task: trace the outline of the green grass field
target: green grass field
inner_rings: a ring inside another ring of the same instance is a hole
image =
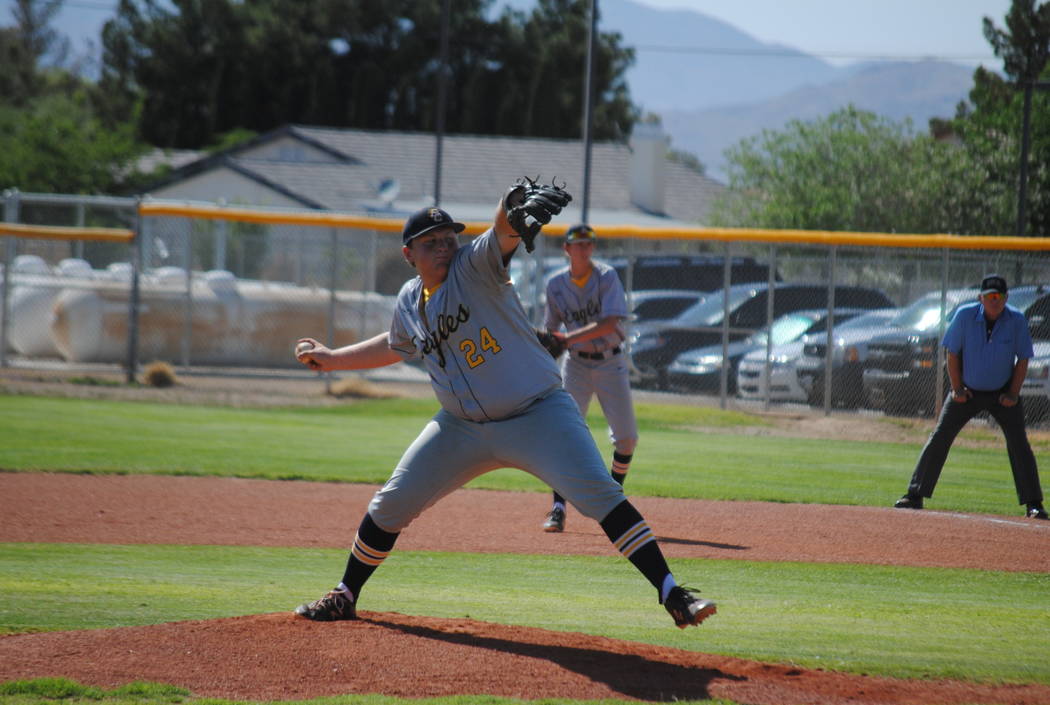
[[[0,396],[0,468],[10,470],[221,475],[258,478],[381,483],[437,406],[432,400],[380,400],[324,409],[247,409],[13,396]],[[648,404],[638,406],[642,440],[631,475],[631,494],[643,496],[887,506],[903,493],[919,450],[919,445],[806,439],[735,433],[733,427],[759,427],[767,423],[758,417],[699,407]],[[931,507],[949,510],[1020,515],[1003,446],[984,449],[953,448]],[[540,482],[523,472],[503,471],[480,477],[471,487],[545,492]],[[588,419],[600,448],[608,455],[609,445],[600,414]]]
[[[957,678],[988,682],[1050,683],[1050,578],[1049,574],[852,565],[677,559],[671,567],[720,602],[719,616],[698,630],[671,630],[648,588],[616,558],[395,552],[367,586],[361,609],[475,619],[594,634],[686,649],[849,672],[912,678]],[[322,409],[248,409],[0,396],[0,467],[4,470],[192,474],[379,483],[436,407],[433,401],[382,400]],[[345,562],[345,551],[231,547],[4,544],[0,546],[0,633],[108,627],[288,610],[323,591]],[[761,427],[763,419],[697,407],[638,405],[644,447],[632,469],[632,494],[693,498],[886,506],[901,493],[919,449],[912,445],[795,439],[735,433],[735,427]],[[954,449],[937,492],[937,508],[1019,515],[1003,447],[984,449]],[[43,681],[0,688],[0,700],[14,705],[49,701],[68,688],[65,702],[160,703],[185,701],[184,692],[151,686],[107,693],[62,682]],[[471,486],[539,492],[548,490],[525,473],[505,470],[483,477]],[[328,703],[406,703],[398,699],[352,697],[314,701]],[[426,701],[436,703],[511,703],[508,699],[467,697]],[[589,418],[600,447],[607,448],[601,416]],[[611,611],[620,617],[614,625],[603,617]]]

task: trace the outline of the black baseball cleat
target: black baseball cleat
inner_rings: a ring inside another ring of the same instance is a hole
[[[357,620],[354,597],[351,592],[334,589],[321,598],[313,602],[301,605],[294,610],[295,614],[314,621],[328,621]]]
[[[679,628],[683,629],[690,625],[698,625],[708,617],[716,613],[717,609],[714,601],[700,598],[693,594],[690,589],[680,586],[674,586],[664,601],[664,607],[672,617]]]
[[[544,531],[549,533],[564,532],[565,518],[565,510],[555,506],[548,514],[543,526]]]
[[[1026,516],[1027,518],[1040,519],[1045,520],[1050,519],[1041,502],[1039,503],[1030,503],[1027,505]]]
[[[923,508],[923,498],[920,496],[906,494],[896,501],[894,505],[895,508],[909,509],[914,509],[918,510]]]

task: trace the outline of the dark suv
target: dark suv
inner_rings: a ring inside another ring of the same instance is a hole
[[[724,285],[725,258],[720,255],[661,255],[652,254],[635,256],[632,261],[625,257],[602,258],[617,271],[625,288],[628,288],[628,275],[630,266],[630,285],[633,290],[662,289],[680,289],[707,292],[721,290]],[[730,283],[768,281],[770,268],[751,257],[737,256],[730,259]],[[779,281],[779,275],[775,273],[774,280]]]
[[[644,385],[653,384],[661,389],[667,387],[667,368],[681,352],[721,342],[725,304],[722,292],[716,292],[669,321],[632,327],[629,341],[633,363],[638,375],[634,382]],[[767,324],[768,282],[736,284],[728,289],[729,337],[732,342],[744,338]],[[773,319],[791,312],[828,306],[828,286],[816,284],[779,284],[775,285]],[[872,309],[892,307],[893,303],[881,290],[871,288],[844,285],[835,287],[835,307]]]
[[[873,338],[868,342],[867,358],[863,369],[863,390],[870,406],[893,415],[909,415],[915,413],[927,416],[933,415],[938,401],[936,382],[940,342],[939,291],[926,296],[938,302],[920,324],[900,328]],[[1019,310],[1031,319],[1034,314],[1044,318],[1050,306],[1050,288],[1040,285],[1017,287],[1009,292],[1009,305]],[[945,324],[949,323],[959,307],[977,301],[978,292],[976,288],[951,290],[947,294],[947,314],[944,318]],[[941,371],[945,383],[941,390],[946,394],[948,387],[946,371]]]

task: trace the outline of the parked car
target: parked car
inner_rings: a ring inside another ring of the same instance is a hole
[[[881,309],[851,320],[847,325],[836,329],[832,347],[833,405],[854,408],[864,405],[865,396],[862,392],[862,376],[864,362],[867,358],[869,341],[899,326],[912,315],[912,307],[922,308],[923,312],[917,315],[921,318],[930,306],[939,311],[939,293],[936,304],[921,298],[905,309]],[[805,391],[807,402],[815,406],[823,406],[824,400],[827,348],[827,334],[823,335],[804,336],[802,353],[794,367],[798,386]]]
[[[1027,373],[1021,392],[1027,422],[1034,423],[1045,421],[1050,415],[1050,340],[1033,340],[1033,346],[1034,356],[1029,362]]]
[[[686,351],[721,342],[723,317],[728,297],[728,324],[730,341],[741,340],[767,324],[768,282],[733,285],[724,293],[716,293],[684,311],[672,320],[660,323],[638,325],[633,327],[629,340],[633,362],[638,374],[634,382],[642,386],[649,385],[667,388],[667,368],[677,356]],[[826,307],[829,287],[817,284],[775,284],[773,302],[773,319],[794,311]],[[871,309],[893,306],[892,301],[880,290],[864,287],[842,285],[835,288],[836,306]]]
[[[828,334],[826,325],[821,325],[818,330],[807,332],[800,339],[777,346],[770,351],[768,385],[766,370],[766,350],[762,349],[747,353],[738,367],[738,394],[743,398],[765,399],[767,395],[771,401],[812,402],[814,396],[813,381],[820,377],[819,399],[823,399],[824,361]],[[846,341],[852,341],[884,331],[887,322],[899,313],[900,309],[887,308],[864,312],[844,319],[836,312],[834,330],[833,378],[837,388],[846,380],[855,377],[856,390],[860,389],[860,367],[856,367],[853,374],[843,374],[854,362],[859,345],[853,341],[847,346]]]
[[[631,313],[630,317],[631,323],[638,323],[670,320],[686,309],[702,300],[706,296],[703,292],[692,290],[668,289],[650,289],[648,290],[636,290],[629,293],[628,298]]]
[[[721,371],[724,363],[728,365],[728,392],[736,392],[738,383],[737,367],[743,358],[754,351],[764,356],[769,345],[776,347],[797,340],[805,333],[825,329],[827,321],[827,309],[815,309],[789,313],[776,319],[772,324],[743,339],[728,343],[725,359],[721,342],[681,353],[667,369],[668,387],[673,390],[690,392],[703,391],[719,392],[721,384]],[[837,320],[845,320],[865,310],[863,309],[835,310]]]
[[[913,317],[904,325],[870,340],[862,377],[863,392],[872,407],[893,415],[908,415],[914,413],[931,416],[937,406],[936,381],[941,332],[940,293],[934,292],[926,296],[934,303],[924,309],[918,306],[913,312]],[[1009,304],[1029,316],[1045,318],[1050,307],[1050,289],[1043,285],[1016,287],[1009,292]],[[977,288],[968,288],[948,291],[946,313],[943,320],[946,325],[960,306],[977,301]],[[945,381],[944,391],[948,389],[946,372],[942,369],[940,373]],[[1036,330],[1041,333],[1045,326]]]

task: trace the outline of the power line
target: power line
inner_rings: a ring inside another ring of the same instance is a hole
[[[997,60],[993,54],[977,55],[892,54],[880,53],[871,54],[852,52],[822,51],[806,51],[794,49],[739,49],[720,47],[655,45],[639,45],[634,47],[637,51],[648,51],[660,53],[698,54],[728,56],[754,56],[798,58],[808,58],[813,57],[835,59],[851,59],[877,61],[911,61],[920,60],[965,61]]]
[[[75,0],[64,2],[64,7],[73,7],[85,9],[97,10],[111,12],[115,12],[118,6],[114,4],[108,4],[97,2],[89,2],[82,0]]]

